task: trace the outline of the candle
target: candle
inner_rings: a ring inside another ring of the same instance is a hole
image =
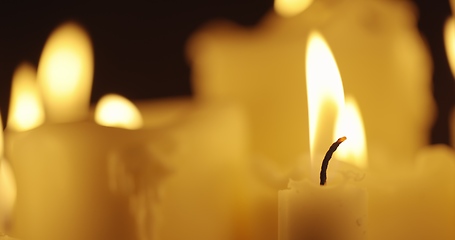
[[[329,160],[336,149],[346,138],[344,137],[337,140],[330,148],[323,160],[320,175],[320,187],[312,179],[315,168],[309,167],[313,172],[307,175],[305,179],[297,182],[291,180],[286,190],[279,191],[279,240],[306,239],[366,239],[367,227],[367,202],[366,191],[351,183],[349,179],[342,179],[346,176],[341,176],[341,180],[334,180],[338,171],[327,172]],[[344,97],[341,79],[334,58],[323,37],[318,32],[312,32],[309,38],[307,56],[307,82],[310,135],[310,159],[315,160],[315,152],[320,151],[316,136],[319,140],[328,138],[334,132],[326,129],[333,129],[336,120],[343,110],[343,106],[336,105],[338,99],[344,102]],[[327,177],[332,178],[325,185]],[[322,136],[319,137],[319,132],[323,132]],[[336,101],[331,101],[331,97]]]
[[[43,51],[37,73],[28,65],[21,65],[15,73],[13,81],[12,105],[6,135],[6,152],[17,175],[18,195],[16,208],[14,214],[13,233],[21,238],[32,239],[101,239],[118,237],[129,238],[134,236],[134,224],[128,210],[127,198],[121,196],[117,196],[109,191],[107,181],[106,153],[111,147],[131,140],[131,131],[123,129],[102,127],[87,119],[89,115],[89,98],[93,72],[91,47],[89,38],[83,29],[74,23],[68,23],[61,26],[52,34]],[[40,105],[43,98],[44,108]],[[46,123],[41,125],[45,117]]]
[[[140,239],[151,239],[155,238],[164,239],[228,239],[231,234],[235,234],[236,215],[241,214],[236,208],[240,203],[245,189],[244,182],[247,177],[244,173],[248,166],[245,162],[247,141],[244,116],[241,110],[237,106],[230,104],[201,103],[192,103],[190,110],[185,113],[185,120],[167,126],[154,134],[150,132],[148,140],[139,144],[127,144],[123,147],[112,151],[109,158],[111,173],[111,188],[116,192],[128,196],[136,222]],[[157,106],[155,109],[149,108],[151,112],[162,115]]]
[[[11,217],[15,202],[16,196],[16,184],[14,174],[8,161],[4,157],[4,155],[3,125],[0,119],[0,129],[1,127],[0,136],[0,232],[10,231],[9,227],[11,223]]]
[[[13,97],[7,139],[7,152],[17,173],[19,192],[13,232],[20,237],[34,239],[98,239],[129,238],[150,239],[158,236],[162,239],[222,239],[227,237],[235,226],[238,213],[233,207],[241,203],[241,193],[246,189],[240,184],[241,180],[250,177],[244,174],[248,166],[246,159],[247,134],[246,122],[242,108],[228,102],[199,102],[188,99],[173,99],[132,103],[119,95],[109,94],[101,99],[92,114],[89,110],[86,92],[80,93],[76,91],[90,91],[92,67],[84,65],[92,62],[88,36],[79,26],[69,23],[61,26],[52,34],[44,49],[38,70],[38,87],[34,83],[36,74],[31,66],[19,66],[13,80]],[[24,120],[28,115],[20,114],[30,98],[39,99],[30,106],[34,111],[30,122]],[[39,100],[44,96],[45,114]],[[45,116],[46,120],[44,124],[39,123]]]
[[[288,190],[281,190],[279,193],[279,240],[316,239],[344,239],[349,240],[366,239],[367,231],[367,207],[366,192],[359,188],[351,184],[341,183],[325,186],[318,186],[308,180],[297,182],[290,181]]]
[[[408,165],[397,165],[386,169],[369,168],[365,180],[357,183],[368,189],[369,225],[369,238],[374,239],[423,239],[455,239],[455,234],[453,227],[455,223],[455,180],[454,176],[455,172],[455,153],[446,146],[438,145],[424,148],[419,151],[413,163]]]

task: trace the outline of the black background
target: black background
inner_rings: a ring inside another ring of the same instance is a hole
[[[227,19],[245,26],[254,26],[273,6],[273,0],[191,0],[127,1],[116,3],[104,3],[96,1],[46,1],[28,2],[18,1],[0,1],[0,109],[5,123],[7,113],[12,75],[15,68],[23,61],[28,61],[36,66],[46,39],[55,27],[67,20],[74,20],[82,24],[88,31],[94,44],[95,64],[94,81],[91,102],[95,102],[104,94],[114,92],[133,100],[142,99],[154,99],[175,96],[191,95],[190,68],[186,61],[184,49],[186,41],[191,34],[205,23],[214,19]],[[451,13],[448,1],[440,0],[414,0],[420,12],[419,27],[427,40],[435,63],[433,82],[434,99],[438,107],[438,117],[435,121],[432,132],[428,134],[432,143],[449,143],[449,132],[448,115],[455,102],[455,90],[453,78],[447,63],[442,36],[443,24]]]

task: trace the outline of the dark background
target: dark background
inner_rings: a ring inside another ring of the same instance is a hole
[[[50,1],[39,1],[33,3],[18,1],[0,1],[0,109],[5,123],[7,113],[12,75],[15,68],[23,61],[28,61],[36,66],[46,39],[55,27],[67,20],[76,20],[86,28],[94,43],[95,65],[94,81],[91,102],[95,102],[104,94],[114,92],[133,100],[142,99],[154,99],[175,96],[191,95],[190,69],[186,61],[184,52],[185,42],[192,33],[209,20],[218,19],[227,19],[245,26],[254,26],[273,6],[273,0],[184,0],[132,1],[117,3],[84,2]],[[432,143],[449,143],[449,125],[448,120],[449,112],[455,102],[455,91],[453,78],[446,59],[442,35],[443,25],[446,19],[451,13],[448,1],[442,0],[415,0],[420,12],[419,27],[429,44],[435,64],[433,82],[434,99],[438,107],[438,115],[429,137]]]

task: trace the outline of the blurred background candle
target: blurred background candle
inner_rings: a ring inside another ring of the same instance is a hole
[[[88,104],[87,98],[79,99],[78,91],[90,91],[90,83],[79,83],[92,80],[87,78],[87,73],[79,73],[85,69],[92,71],[91,67],[81,67],[80,58],[91,55],[86,53],[79,56],[78,52],[83,50],[71,45],[88,47],[88,37],[81,27],[72,23],[67,23],[57,28],[44,49],[45,67],[39,67],[37,71],[43,71],[38,82],[39,89],[35,84],[33,68],[26,66],[19,67],[14,79],[12,111],[23,112],[24,103],[35,104],[32,108],[39,111],[40,96],[48,94],[46,112],[33,112],[32,119],[38,122],[45,113],[47,121],[42,125],[36,122],[23,122],[27,115],[10,114],[12,127],[8,132],[8,153],[18,174],[19,193],[13,233],[24,238],[45,239],[103,239],[107,238],[154,239],[157,235],[162,239],[228,239],[232,231],[242,235],[244,231],[236,222],[245,213],[233,207],[242,204],[242,193],[246,191],[239,182],[252,177],[245,174],[248,166],[246,159],[248,142],[246,122],[242,108],[228,102],[197,102],[186,99],[138,103],[138,107],[118,94],[109,94],[100,99],[92,115],[88,107],[78,106]],[[48,111],[54,115],[48,120]],[[168,181],[161,181],[169,174]],[[75,38],[84,43],[73,42]],[[56,58],[59,64],[52,64]],[[80,38],[73,35],[85,35]]]
[[[11,111],[6,134],[7,154],[17,175],[18,194],[12,233],[21,238],[48,239],[76,239],[85,238],[92,239],[135,236],[128,211],[126,199],[114,195],[108,191],[105,157],[108,148],[114,143],[120,143],[126,139],[128,129],[111,130],[97,125],[87,120],[89,113],[89,99],[93,70],[88,64],[93,64],[93,56],[89,37],[81,27],[72,22],[61,25],[50,37],[46,45],[36,75],[33,68],[27,65],[20,66],[14,76]],[[43,98],[44,109],[40,106]],[[44,118],[46,123],[41,124]],[[38,81],[34,78],[37,74]]]
[[[6,160],[4,156],[4,142],[3,129],[0,132],[0,232],[4,233],[9,232],[12,220],[12,215],[14,208],[16,197],[16,186],[15,177],[10,165],[9,161]],[[3,127],[2,121],[0,121],[0,126]]]

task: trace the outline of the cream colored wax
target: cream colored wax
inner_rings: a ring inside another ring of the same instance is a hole
[[[423,240],[428,239],[455,239],[455,199],[455,152],[445,145],[426,147],[418,152],[414,165],[392,167],[387,170],[369,170],[363,182],[358,182],[368,188],[369,200],[369,239],[388,239],[392,240],[407,239]]]
[[[188,56],[192,65],[194,86],[196,97],[206,100],[219,99],[232,99],[246,105],[251,124],[253,151],[265,156],[283,171],[290,168],[299,154],[307,151],[308,124],[305,79],[305,48],[309,30],[313,29],[318,30],[325,36],[333,52],[342,76],[345,93],[355,97],[363,114],[371,156],[370,165],[379,165],[399,158],[398,162],[410,161],[418,148],[426,143],[429,122],[432,116],[430,88],[430,65],[428,53],[416,27],[416,18],[414,8],[409,1],[375,1],[345,0],[339,1],[315,0],[305,11],[294,17],[282,18],[271,12],[254,28],[244,28],[228,22],[213,22],[208,24],[193,35],[188,44]]]
[[[290,181],[289,185],[289,189],[279,191],[279,240],[323,239],[328,240],[334,239],[341,240],[362,240],[367,239],[367,199],[366,192],[358,187],[346,182],[321,186],[314,182],[307,179],[300,181]]]
[[[235,105],[230,104],[200,103],[195,102],[187,109],[179,120],[162,128],[159,132],[149,134],[149,140],[143,141],[139,144],[130,144],[120,149],[115,149],[110,158],[111,168],[116,174],[112,175],[115,189],[128,195],[141,239],[157,239],[170,240],[189,239],[200,240],[223,239],[242,239],[242,228],[247,226],[238,226],[236,221],[241,220],[243,200],[245,196],[245,184],[253,179],[244,173],[248,167],[246,159],[247,137],[246,124],[243,111]],[[157,172],[157,162],[165,165],[169,168],[164,172]],[[149,113],[157,115],[157,109],[148,108]],[[145,117],[145,124],[152,122]],[[159,183],[153,182],[158,178],[162,179]]]

